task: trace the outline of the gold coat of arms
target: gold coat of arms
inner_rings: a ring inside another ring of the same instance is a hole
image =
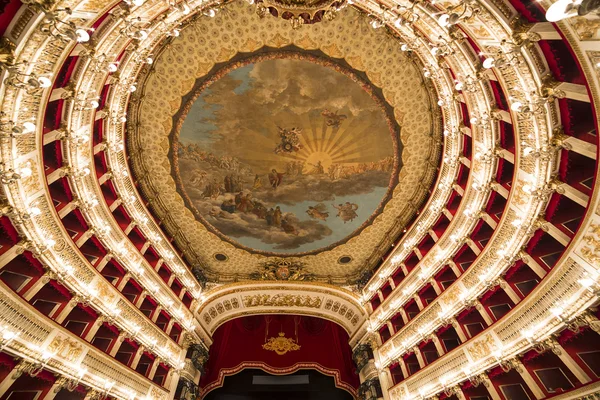
[[[263,349],[271,351],[275,351],[279,355],[283,355],[287,353],[287,352],[299,350],[301,346],[297,344],[295,340],[291,338],[286,338],[284,332],[280,332],[278,337],[272,337],[268,339],[267,343],[262,345]]]

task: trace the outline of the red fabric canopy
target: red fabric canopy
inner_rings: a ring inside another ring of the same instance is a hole
[[[344,329],[332,322],[313,317],[284,315],[244,317],[230,321],[219,327],[213,336],[214,341],[210,349],[210,356],[200,382],[202,398],[212,390],[222,386],[226,376],[235,374],[246,368],[261,369],[272,374],[290,374],[302,369],[314,369],[334,378],[336,386],[346,390],[356,397],[359,381],[348,343],[348,335]],[[280,355],[273,351],[263,349],[263,345],[268,338],[278,337],[280,332],[284,333],[286,338],[296,339],[296,326],[300,349]]]

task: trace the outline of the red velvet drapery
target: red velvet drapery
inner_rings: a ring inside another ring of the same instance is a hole
[[[210,349],[210,356],[200,383],[202,396],[212,390],[222,386],[225,376],[234,374],[246,368],[257,368],[273,374],[289,374],[301,369],[315,369],[320,372],[334,377],[336,386],[346,390],[355,397],[359,382],[351,356],[351,350],[348,344],[348,335],[344,329],[332,322],[313,317],[284,315],[245,317],[230,321],[219,327],[213,336],[214,342]],[[296,323],[298,328],[298,343],[301,349],[281,355],[262,348],[266,338],[277,337],[280,331],[285,333],[285,337],[295,339]],[[270,319],[268,335],[266,335],[267,318]]]

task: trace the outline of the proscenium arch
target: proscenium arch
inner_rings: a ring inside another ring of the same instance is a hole
[[[344,289],[330,285],[311,282],[245,282],[223,285],[205,294],[206,298],[196,313],[196,317],[199,322],[199,333],[207,343],[212,343],[211,337],[218,327],[233,319],[245,316],[266,314],[287,314],[304,315],[322,318],[333,322],[341,326],[349,334],[351,347],[357,342],[367,317],[367,313],[360,303],[360,298],[355,294]]]

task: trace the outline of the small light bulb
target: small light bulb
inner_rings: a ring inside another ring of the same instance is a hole
[[[52,85],[52,81],[49,78],[45,77],[41,76],[43,77],[38,77],[39,86],[42,88],[47,88],[51,86]]]
[[[23,128],[23,133],[30,133],[35,131],[36,130],[36,126],[34,123],[30,122],[25,122],[22,124]]]
[[[77,42],[81,43],[85,43],[89,41],[90,39],[90,35],[86,30],[82,29],[77,29],[76,32],[77,38]]]
[[[443,14],[438,18],[438,22],[442,27],[446,27],[449,25],[449,21],[450,17],[448,14]]]
[[[516,101],[510,105],[511,110],[518,112],[522,110],[523,106],[522,102]]]
[[[495,62],[494,58],[490,57],[484,60],[482,64],[485,69],[489,69],[494,67],[495,66]]]

